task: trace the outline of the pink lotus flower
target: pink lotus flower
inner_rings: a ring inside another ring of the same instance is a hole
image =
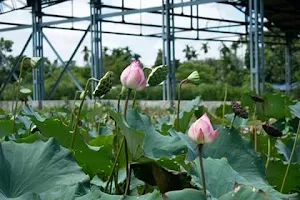
[[[213,130],[213,128],[209,118],[205,112],[198,120],[193,123],[189,129],[188,134],[188,136],[198,144],[200,144],[211,143],[217,136],[219,132],[219,129],[215,130]]]
[[[120,79],[123,86],[130,89],[137,90],[141,90],[146,87],[146,81],[144,73],[140,65],[139,61],[132,61],[130,65],[124,69],[121,75]]]

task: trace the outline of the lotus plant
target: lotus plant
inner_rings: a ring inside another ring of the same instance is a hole
[[[132,90],[138,91],[143,89],[145,88],[147,83],[144,72],[141,67],[139,61],[133,60],[130,65],[125,68],[121,74],[120,78],[121,84],[122,82],[123,87],[128,89],[128,93],[125,101],[124,110],[124,117],[126,121],[128,103],[130,96]],[[125,136],[124,136],[121,144],[125,143],[124,144],[125,153],[126,169],[127,178],[126,181],[126,186],[124,194],[127,195],[130,190],[130,184],[131,172],[128,155],[128,148]],[[118,159],[118,155],[116,159],[117,161]],[[122,148],[122,144],[121,147],[119,148]]]
[[[89,85],[91,81],[95,81],[99,83],[97,85],[96,87],[94,92],[93,90],[93,95],[96,97],[101,97],[108,93],[110,90],[112,86],[113,73],[110,71],[109,71],[99,80],[95,78],[89,78],[87,82],[86,83],[85,88],[80,95],[81,103],[80,103],[78,112],[76,118],[74,127],[72,133],[72,137],[70,145],[70,147],[71,151],[74,147],[74,143],[78,126],[80,121],[80,116],[84,101],[87,94]]]
[[[219,133],[219,129],[214,130],[212,126],[211,122],[206,112],[200,118],[191,125],[188,131],[188,135],[193,141],[197,143],[198,147],[199,155],[200,167],[202,180],[202,184],[205,196],[206,194],[206,186],[204,170],[203,163],[203,146],[204,144],[208,144],[214,141],[218,135]]]

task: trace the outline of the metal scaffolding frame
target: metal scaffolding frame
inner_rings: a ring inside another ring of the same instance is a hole
[[[163,85],[163,100],[170,100],[172,107],[176,96],[176,84],[175,73],[176,69],[175,40],[190,40],[232,42],[236,40],[226,38],[228,37],[239,36],[248,36],[244,42],[249,42],[250,52],[251,89],[256,91],[259,94],[265,91],[265,80],[264,37],[281,37],[281,36],[269,34],[264,34],[264,27],[266,23],[264,20],[264,0],[241,0],[232,2],[227,0],[190,0],[175,2],[177,0],[162,0],[162,5],[153,7],[136,9],[125,7],[124,0],[122,0],[120,6],[103,4],[100,0],[90,0],[90,16],[82,17],[66,16],[54,14],[49,14],[42,12],[43,7],[50,5],[42,5],[41,0],[31,0],[32,12],[32,24],[24,24],[12,22],[0,22],[0,24],[11,26],[9,27],[1,28],[0,32],[18,30],[32,28],[32,34],[33,56],[43,56],[43,40],[45,40],[53,51],[59,60],[64,66],[62,71],[51,90],[47,99],[51,99],[66,70],[80,92],[83,90],[69,68],[70,64],[87,34],[91,32],[91,76],[99,79],[103,74],[102,34],[111,34],[126,35],[158,38],[162,38],[163,54],[163,64],[168,65],[168,75],[166,80]],[[84,33],[66,64],[44,33],[42,29],[57,29],[66,30],[83,31]],[[245,21],[241,21],[213,18],[200,16],[199,9],[199,5],[208,3],[222,3],[230,4],[239,10],[245,13]],[[111,23],[145,27],[161,28],[162,32],[147,34],[125,33],[121,31],[108,31],[102,30],[102,23]],[[39,107],[44,99],[44,77],[43,66],[42,64],[33,70],[33,100],[39,101]],[[162,16],[162,24],[156,24],[129,22],[125,21],[125,16],[138,13],[148,13]],[[199,27],[199,20],[206,20],[223,22],[229,24],[225,25],[206,27]],[[86,29],[80,28],[57,26],[63,24],[81,22],[88,20],[90,24]],[[291,48],[287,44],[286,75],[286,79],[290,84],[290,66]],[[182,17],[190,21],[190,27],[186,27],[175,25],[175,17]],[[220,37],[200,38],[199,33],[201,32],[221,33],[226,35]],[[4,85],[0,90],[0,95],[3,91],[5,86],[10,80],[19,64],[19,59],[12,69]],[[224,28],[239,26],[245,26],[245,32],[224,31]],[[178,36],[176,33],[192,31],[196,33],[196,36],[186,37]],[[43,16],[59,17],[65,19],[45,22],[42,21]],[[105,7],[114,10],[114,12],[106,13],[101,12]],[[183,7],[190,6],[190,13],[187,14],[183,12]],[[23,49],[20,55],[21,57],[32,36],[30,36]],[[108,19],[117,16],[121,16],[122,20],[114,20]],[[182,8],[182,13],[174,12],[175,8]],[[57,3],[63,2],[67,0],[60,0]],[[192,10],[196,6],[196,13]],[[57,4],[54,0],[51,5]],[[196,19],[196,28],[193,24]],[[23,9],[23,7],[14,9]],[[91,89],[95,88],[94,84]],[[5,2],[0,0],[1,3]]]
[[[249,14],[248,17],[249,25],[248,29],[249,35],[249,42],[250,62],[250,69],[251,89],[255,91],[258,94],[265,92],[265,71],[264,48],[264,0],[249,0],[248,6],[249,6],[248,10]]]
[[[99,79],[102,77],[103,73],[103,67],[102,36],[102,19],[97,17],[102,15],[101,10],[102,5],[101,0],[91,0],[90,4],[91,22],[91,31],[90,29],[91,35],[91,55],[92,53],[91,77],[93,77]],[[96,82],[94,82],[90,85],[92,85],[92,90],[93,92],[96,87]]]
[[[32,4],[32,37],[33,53],[33,57],[43,57],[43,42],[42,21],[42,10],[41,1],[33,1]],[[44,98],[44,73],[43,64],[44,63],[40,62],[37,67],[34,68],[32,73],[33,79],[33,100],[37,100],[38,102],[38,107],[41,108],[42,106],[42,101]]]

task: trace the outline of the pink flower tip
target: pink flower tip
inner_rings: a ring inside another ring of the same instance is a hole
[[[215,130],[213,128],[207,113],[204,113],[200,118],[191,125],[188,132],[188,136],[198,144],[201,144],[210,143],[215,140],[219,133],[219,129]]]

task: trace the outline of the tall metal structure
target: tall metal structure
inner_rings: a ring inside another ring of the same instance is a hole
[[[103,63],[102,42],[102,24],[101,20],[103,20],[97,16],[101,16],[101,9],[102,5],[101,0],[91,0],[90,3],[91,23],[91,50],[92,54],[91,58],[92,58],[91,72],[91,76],[98,79],[102,76],[103,72]],[[92,91],[94,90],[96,86],[96,82],[92,82]]]
[[[32,1],[32,33],[33,57],[43,57],[43,42],[42,21],[42,3],[43,2],[35,0],[37,1]],[[37,67],[33,69],[33,100],[37,100],[38,102],[38,107],[41,108],[42,106],[42,101],[44,98],[44,74],[43,63],[42,63],[37,66]]]
[[[249,16],[248,14],[249,20],[249,26],[248,30],[249,34],[249,39],[250,59],[250,69],[251,89],[255,91],[259,94],[265,91],[265,71],[264,48],[264,0],[249,0],[248,6]]]
[[[78,89],[82,91],[82,87],[78,82],[69,68],[71,62],[74,58],[87,34],[91,33],[91,77],[100,78],[103,74],[102,34],[109,34],[126,35],[138,37],[162,38],[163,63],[169,66],[167,79],[164,83],[163,99],[170,100],[172,107],[176,96],[176,84],[175,73],[176,69],[175,40],[182,40],[208,41],[225,42],[235,42],[237,37],[241,36],[246,40],[242,41],[249,44],[250,58],[251,88],[259,94],[265,91],[265,65],[264,52],[265,38],[283,37],[271,33],[265,34],[264,30],[275,27],[279,28],[286,33],[286,42],[278,43],[286,46],[286,80],[290,86],[291,68],[291,32],[294,38],[300,31],[300,22],[293,20],[295,15],[299,16],[300,4],[292,0],[177,0],[161,0],[161,5],[152,7],[142,8],[133,8],[125,7],[125,0],[120,0],[119,5],[111,5],[101,2],[101,0],[89,0],[90,8],[90,15],[83,17],[66,16],[60,14],[43,12],[43,9],[50,6],[57,6],[69,0],[0,0],[0,25],[5,25],[9,27],[0,28],[0,32],[15,31],[29,28],[33,31],[21,52],[18,60],[12,68],[4,83],[0,89],[0,95],[12,77],[17,78],[14,74],[19,65],[21,57],[30,41],[32,41],[33,51],[32,56],[43,56],[43,40],[47,43],[63,65],[61,73],[50,90],[48,98],[44,96],[44,73],[42,64],[33,70],[33,100],[39,101],[40,107],[43,99],[52,99],[55,92],[65,72],[67,72]],[[44,29],[54,29],[80,31],[84,33],[83,34],[67,62],[63,59],[47,37],[43,32]],[[245,15],[245,20],[232,20],[201,16],[199,9],[200,5],[209,3],[220,3],[233,6]],[[31,7],[32,13],[32,24],[18,23],[14,21],[1,21],[2,14]],[[162,32],[156,33],[126,33],[121,30],[103,30],[103,24],[121,24],[131,26],[141,27],[160,28]],[[126,16],[140,13],[146,13],[157,16],[161,16],[161,23],[155,20],[151,23],[127,21]],[[63,24],[81,22],[84,21],[89,22],[88,27],[77,28],[65,26]],[[226,25],[210,26],[200,27],[200,20],[224,23]],[[201,31],[202,32],[223,34],[217,37],[209,37],[205,38],[200,36]],[[226,30],[227,27],[246,27],[244,32]],[[57,18],[61,18],[58,20],[43,22],[43,16]],[[175,23],[177,18],[183,18],[189,26]],[[190,36],[180,36],[181,32],[190,32]],[[185,7],[191,8],[189,13],[184,12]],[[121,16],[121,20],[112,19],[113,17]],[[181,12],[175,12],[176,8],[180,8]],[[104,9],[108,9],[112,12],[103,12]],[[92,85],[92,90],[95,86],[96,85]],[[196,12],[192,11],[196,8]]]

